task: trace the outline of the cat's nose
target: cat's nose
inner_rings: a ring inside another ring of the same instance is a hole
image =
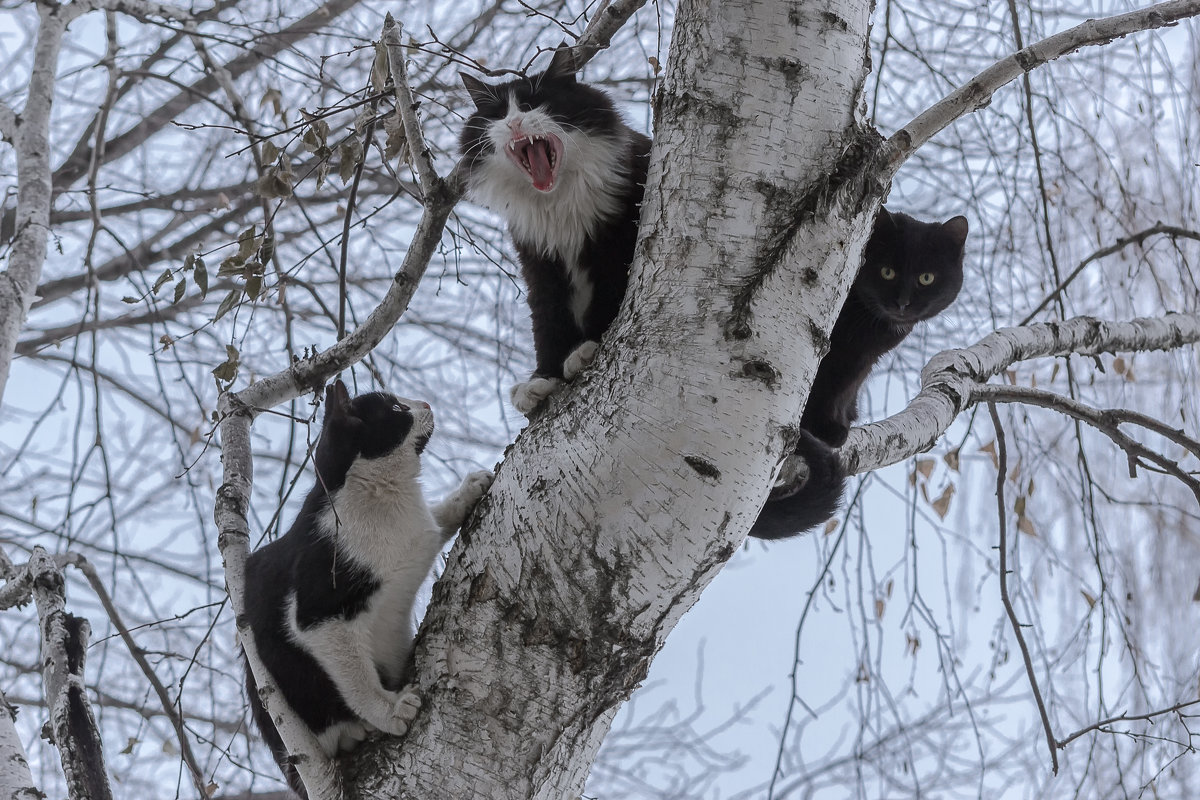
[[[422,407],[428,410],[432,410],[430,404],[424,401],[418,401],[418,404]]]

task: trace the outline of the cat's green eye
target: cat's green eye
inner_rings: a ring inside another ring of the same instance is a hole
[[[880,269],[880,274],[883,279],[889,281],[895,279],[897,274],[894,268],[887,266],[885,266]]]
[[[920,273],[918,277],[918,282],[924,286],[930,286],[935,280],[935,274],[930,272]]]

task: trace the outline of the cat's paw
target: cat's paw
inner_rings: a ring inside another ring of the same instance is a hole
[[[385,726],[379,726],[386,733],[398,736],[405,734],[420,709],[421,701],[419,693],[413,687],[406,687],[395,695]]]
[[[558,390],[562,383],[562,379],[534,377],[528,381],[514,385],[510,391],[510,397],[513,407],[522,414],[527,416],[551,394]]]
[[[573,380],[582,370],[593,362],[600,343],[590,340],[582,343],[571,352],[564,361],[563,368],[564,378],[569,381]]]
[[[469,473],[463,480],[458,490],[458,494],[461,501],[469,509],[473,508],[487,492],[494,480],[495,476],[493,472],[484,470]]]

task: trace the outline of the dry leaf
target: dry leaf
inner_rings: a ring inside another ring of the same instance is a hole
[[[875,604],[875,611],[877,620],[882,619],[885,609],[885,603],[883,599],[876,599]]]
[[[939,498],[931,503],[933,510],[938,514],[939,518],[944,520],[948,512],[951,500],[955,490],[954,484],[949,484],[945,489]]]
[[[998,468],[999,465],[994,440],[980,447],[978,452],[988,453],[991,458],[994,467]]]
[[[1085,590],[1081,590],[1081,594],[1087,603],[1089,607],[1089,609],[1093,608],[1096,602],[1096,598],[1094,597]]]
[[[885,587],[885,596],[890,599],[892,595],[894,586],[894,579],[889,579]]]
[[[906,633],[906,652],[910,655],[915,656],[916,653],[920,646],[920,640],[918,636],[912,635]]]
[[[1123,357],[1117,356],[1112,363],[1113,370],[1118,374],[1124,374],[1126,371],[1126,363]]]
[[[653,69],[656,76],[660,74],[661,70],[661,65],[658,59],[653,56],[648,57],[648,62]]]
[[[960,456],[960,450],[957,448],[944,454],[943,459],[948,468],[956,472],[959,472]]]
[[[916,470],[926,479],[928,479],[932,473],[935,465],[935,461],[933,458],[924,457],[916,459]]]
[[[1037,532],[1029,518],[1025,516],[1019,516],[1017,526],[1018,531],[1034,537],[1037,537]]]
[[[832,518],[828,520],[825,526],[824,535],[828,536],[831,533],[836,530],[839,526],[839,522],[837,518]]]

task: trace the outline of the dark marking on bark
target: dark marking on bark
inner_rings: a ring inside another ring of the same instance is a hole
[[[659,96],[659,107],[656,111],[656,115],[668,114],[674,116],[690,115],[707,123],[714,148],[723,148],[732,136],[742,126],[742,120],[735,111],[733,104],[684,90],[678,93],[669,93],[664,90]]]
[[[823,11],[821,17],[825,31],[832,30],[837,30],[843,32],[847,32],[851,29],[847,21],[837,14],[827,11]]]
[[[818,357],[822,357],[829,351],[830,343],[829,335],[818,325],[810,320],[809,325],[810,340]]]
[[[1013,58],[1024,72],[1028,72],[1040,65],[1041,61],[1026,47],[1014,53]]]
[[[684,456],[685,462],[697,473],[704,477],[719,481],[721,477],[721,471],[711,462],[701,457],[692,455]]]
[[[814,286],[818,283],[819,276],[817,271],[811,267],[806,267],[803,271],[801,277],[804,284],[808,286]]]
[[[741,377],[759,381],[771,388],[776,387],[781,376],[779,371],[768,362],[760,359],[754,359],[744,362],[741,372]]]
[[[768,231],[761,249],[754,259],[751,275],[734,294],[730,317],[725,326],[726,339],[745,339],[750,335],[753,301],[765,280],[779,265],[801,226],[828,214],[835,205],[843,206],[852,214],[862,213],[868,203],[884,195],[886,187],[879,179],[883,166],[880,160],[883,140],[875,128],[867,127],[849,129],[840,148],[841,154],[828,175],[800,193],[789,193],[786,201],[765,194],[768,199],[761,223]]]
[[[788,23],[794,27],[801,27],[804,23],[802,8],[802,4],[798,3],[789,4],[787,16]]]
[[[498,587],[486,565],[482,571],[472,579],[467,598],[467,605],[494,601],[499,595]]]
[[[799,92],[801,85],[810,75],[810,70],[804,62],[797,58],[782,57],[771,59],[763,59],[763,63],[770,70],[778,72],[784,77],[786,87],[793,98]]]

